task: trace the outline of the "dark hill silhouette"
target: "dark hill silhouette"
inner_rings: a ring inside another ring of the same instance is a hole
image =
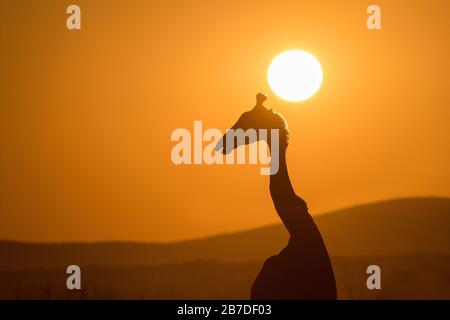
[[[199,260],[215,260],[223,262],[236,262],[259,261],[283,248],[289,236],[280,224],[242,232],[227,234],[195,240],[183,241],[165,244],[121,242],[44,244],[21,243],[6,241],[0,241],[0,270],[17,270],[43,268],[60,268],[71,264],[104,266],[108,267],[144,265],[158,265]],[[322,234],[331,256],[379,256],[427,253],[450,254],[450,199],[440,198],[410,198],[379,202],[340,210],[318,216],[314,218]]]
[[[220,263],[216,261],[195,261],[154,266],[103,267],[94,266],[82,268],[82,290],[68,291],[65,284],[67,276],[62,268],[19,271],[0,271],[0,299],[248,299],[251,286],[264,260],[242,263]],[[333,268],[337,279],[338,299],[450,299],[450,255],[428,254],[409,255],[378,257],[333,257]],[[366,286],[366,267],[374,262],[382,267],[382,290],[368,290]]]

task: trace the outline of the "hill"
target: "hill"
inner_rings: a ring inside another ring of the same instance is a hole
[[[153,266],[102,267],[95,266],[82,268],[82,290],[69,291],[66,287],[66,275],[64,269],[40,269],[21,271],[0,271],[0,299],[203,299],[249,299],[250,288],[261,266],[262,261],[239,263],[220,263],[216,261],[193,261],[182,263]],[[418,254],[400,256],[355,258],[339,257],[333,259],[333,266],[336,278],[339,299],[450,299],[450,289],[448,285],[450,277],[450,255],[430,255]],[[366,267],[374,262],[382,268],[382,290],[368,290],[366,286]]]
[[[288,236],[282,225],[275,225],[247,231],[220,235],[208,238],[170,243],[143,243],[121,242],[41,244],[0,241],[0,271],[15,270],[60,268],[68,265],[118,267],[142,265],[159,265],[200,260],[215,260],[221,263],[258,261],[276,253],[285,245]],[[373,203],[340,210],[317,216],[315,219],[321,231],[331,256],[361,257],[366,256],[387,256],[428,253],[441,254],[450,254],[450,199],[436,198],[410,198]]]

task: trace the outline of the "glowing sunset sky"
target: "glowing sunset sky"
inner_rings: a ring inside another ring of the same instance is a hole
[[[0,12],[1,29],[0,146],[0,239],[31,241],[87,241],[110,240],[165,241],[197,237],[246,229],[279,222],[268,191],[268,177],[259,175],[259,166],[175,166],[171,161],[171,132],[178,127],[192,129],[194,120],[202,120],[205,127],[227,129],[243,111],[253,106],[256,92],[269,92],[268,105],[284,115],[291,131],[288,166],[295,189],[308,203],[312,214],[388,198],[419,196],[450,196],[450,50],[449,1],[377,1],[382,10],[382,31],[369,31],[366,27],[366,1],[77,1],[82,13],[82,30],[68,31],[65,25],[67,1],[17,1],[3,3]],[[316,56],[323,68],[323,83],[316,95],[302,103],[291,103],[281,100],[271,92],[267,82],[267,68],[276,55],[289,49],[302,49]]]

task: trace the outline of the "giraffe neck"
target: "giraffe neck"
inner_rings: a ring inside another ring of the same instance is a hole
[[[281,145],[279,149],[278,162],[278,171],[274,174],[270,176],[270,190],[273,201],[276,201],[290,198],[296,196],[291,183],[288,171],[286,160],[286,147]]]
[[[318,232],[310,215],[309,216],[307,205],[305,201],[296,195],[289,177],[286,160],[286,147],[280,147],[279,158],[279,168],[277,173],[270,176],[270,193],[276,210],[282,221],[292,238],[297,238],[301,236],[310,235],[314,234]]]

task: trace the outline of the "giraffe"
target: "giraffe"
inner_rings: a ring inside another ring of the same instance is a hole
[[[295,193],[289,177],[286,160],[286,152],[289,142],[289,132],[286,121],[282,115],[262,105],[267,98],[266,94],[260,93],[256,97],[256,105],[249,111],[243,113],[231,129],[238,129],[247,130],[253,128],[259,132],[259,129],[279,129],[279,158],[278,171],[270,176],[270,193],[276,210],[290,237],[287,245],[282,251],[266,260],[251,288],[250,298],[257,300],[271,300],[284,299],[293,300],[308,299],[333,300],[337,298],[336,283],[330,259],[320,232],[309,213],[306,202]],[[240,144],[248,144],[256,141],[234,139],[235,141],[231,148],[227,148],[227,140],[232,138],[227,132],[217,145],[223,154],[229,153]],[[271,135],[265,135],[266,141],[270,151],[272,147]]]

